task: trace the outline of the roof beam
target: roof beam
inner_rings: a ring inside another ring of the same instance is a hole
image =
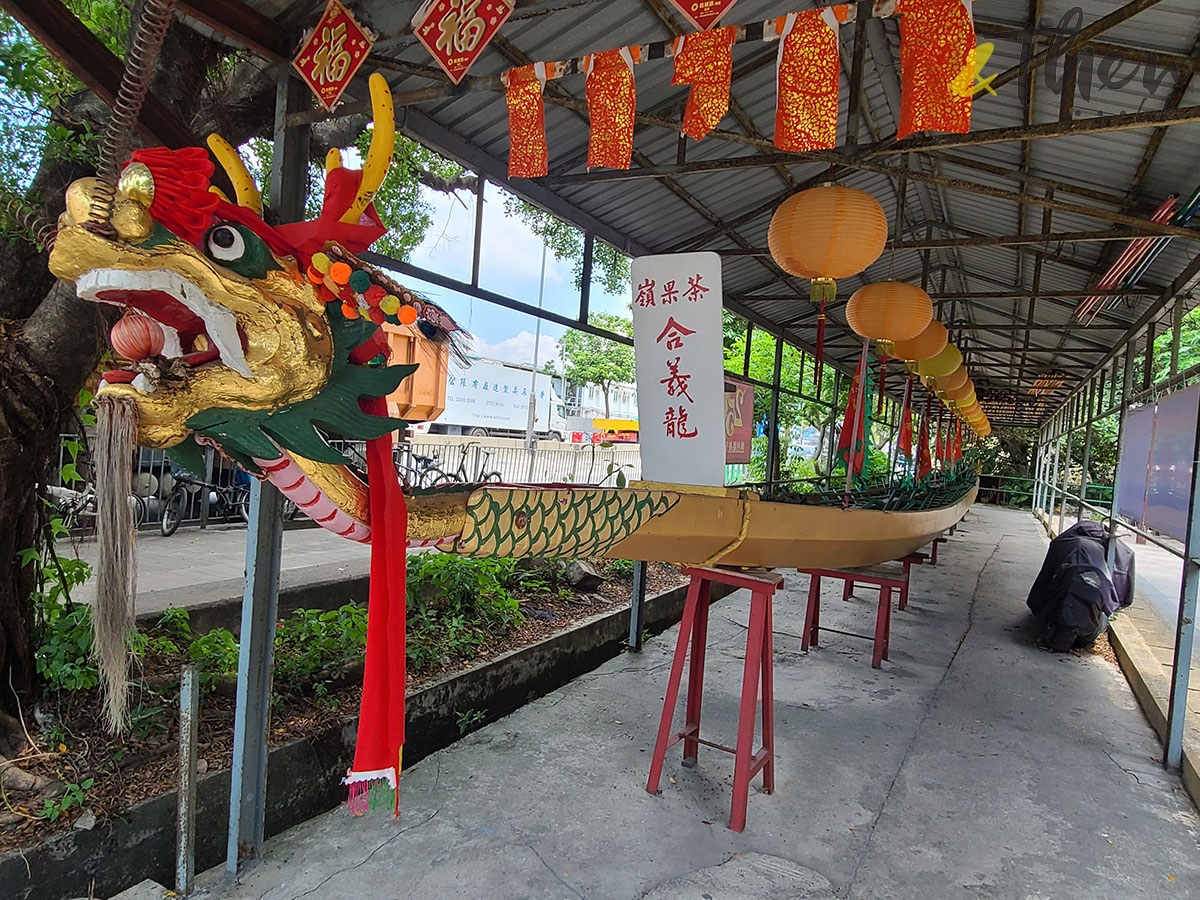
[[[60,61],[77,78],[103,102],[111,108],[117,95],[125,66],[60,0],[0,0],[0,5]],[[138,115],[137,130],[144,140],[176,149],[202,143],[176,114],[152,93],[148,93]]]
[[[292,52],[291,40],[286,30],[282,25],[239,0],[177,0],[176,4],[178,15],[203,23],[236,43],[274,62],[288,61]]]

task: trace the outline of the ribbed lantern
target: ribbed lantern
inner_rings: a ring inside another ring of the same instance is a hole
[[[961,409],[963,414],[969,421],[979,421],[985,418],[984,414],[977,400],[972,404]]]
[[[114,349],[124,358],[133,361],[148,359],[161,353],[164,345],[165,335],[157,322],[143,315],[129,313],[122,317],[112,328],[110,334],[110,341]]]
[[[948,344],[941,352],[932,358],[918,362],[917,371],[920,376],[944,377],[951,374],[962,365],[962,354],[954,344]]]
[[[968,408],[977,401],[976,394],[972,386],[969,391],[964,396],[953,401],[957,409],[961,411]]]
[[[776,211],[769,226],[768,243],[771,254],[780,267],[792,275],[826,283],[861,272],[881,255],[886,243],[888,227],[886,215],[876,199],[864,191],[828,183],[790,196]]]
[[[944,349],[948,340],[948,333],[944,326],[936,319],[932,319],[922,332],[915,337],[905,340],[897,340],[894,345],[892,356],[908,361],[918,361],[932,358]]]
[[[768,233],[768,247],[776,263],[787,273],[810,280],[810,299],[819,305],[817,325],[815,384],[819,395],[822,381],[825,316],[824,304],[836,297],[836,279],[848,277],[862,271],[880,256],[886,243],[888,226],[885,213],[876,199],[864,191],[832,184],[825,184],[796,193],[783,202],[772,217]]]
[[[847,303],[846,316],[851,329],[861,337],[877,341],[880,351],[887,356],[894,356],[894,342],[910,340],[920,335],[931,322],[933,313],[932,301],[927,293],[919,287],[904,282],[885,281],[866,285],[855,292]]]
[[[959,391],[969,380],[965,366],[960,365],[958,368],[948,375],[942,376],[936,378],[936,389],[941,392],[945,393],[949,399],[955,399],[955,393]]]

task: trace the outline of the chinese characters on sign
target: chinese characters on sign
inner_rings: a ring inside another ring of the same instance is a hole
[[[749,463],[751,458],[753,431],[753,386],[726,379],[725,402],[726,463]]]
[[[679,10],[693,27],[701,30],[705,30],[715,25],[738,0],[671,0],[672,4]]]
[[[637,258],[632,263],[632,295],[643,476],[646,480],[690,484],[723,485],[725,449],[720,257],[713,253],[687,253]]]
[[[313,31],[302,44],[293,62],[294,67],[325,109],[331,111],[369,53],[375,37],[360,25],[338,0],[330,0]]]
[[[513,0],[425,0],[412,19],[412,26],[417,37],[455,84],[459,83],[501,26],[507,21],[513,10]]]

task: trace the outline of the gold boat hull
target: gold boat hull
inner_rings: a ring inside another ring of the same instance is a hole
[[[529,487],[487,485],[459,493],[422,495],[409,498],[410,541],[440,541],[444,550],[468,556],[563,557],[596,556],[700,565],[779,568],[868,566],[912,554],[958,522],[976,499],[977,484],[953,506],[915,512],[850,509],[763,501],[753,493],[731,489],[637,483],[625,489],[559,486]]]

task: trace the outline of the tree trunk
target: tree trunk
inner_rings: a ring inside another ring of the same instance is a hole
[[[609,395],[609,385],[605,384],[600,385],[604,399],[605,411],[605,418],[607,419],[611,418]]]

